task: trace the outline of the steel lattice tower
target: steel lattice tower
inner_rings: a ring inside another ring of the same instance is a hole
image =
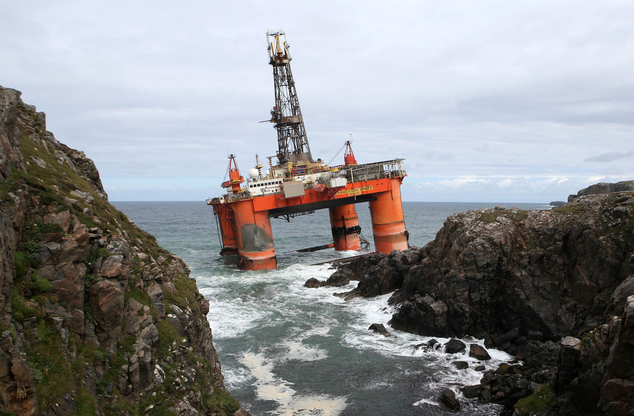
[[[307,137],[290,65],[291,57],[288,50],[289,46],[286,41],[284,31],[267,32],[267,39],[270,63],[273,67],[275,90],[275,106],[271,112],[271,122],[275,123],[278,137],[278,152],[277,157],[280,164],[289,162],[308,161],[313,162]],[[283,35],[284,41],[280,40]]]

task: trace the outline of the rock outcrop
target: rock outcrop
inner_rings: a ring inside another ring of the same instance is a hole
[[[2,394],[0,413],[28,415],[112,414],[243,415],[247,414],[226,391],[207,318],[208,303],[199,292],[183,260],[161,248],[153,237],[137,227],[109,203],[94,163],[83,154],[60,143],[46,130],[44,114],[23,103],[18,91],[0,87],[0,390]]]
[[[399,253],[368,255],[337,269],[337,279],[360,280],[357,288],[341,296],[374,296],[395,291],[389,302],[399,306],[390,323],[394,328],[427,336],[462,337],[469,335],[485,339],[485,345],[502,349],[516,356],[524,364],[498,373],[486,374],[481,386],[471,388],[470,395],[477,391],[481,402],[495,401],[511,408],[520,399],[537,391],[539,386],[549,381],[559,401],[557,414],[604,414],[621,415],[634,414],[634,318],[634,257],[634,193],[621,191],[580,196],[564,206],[546,211],[525,211],[500,207],[470,211],[449,217],[435,239],[424,247]]]
[[[576,198],[584,196],[609,193],[618,192],[634,192],[634,181],[622,181],[615,183],[598,183],[590,186],[581,190],[576,194],[570,195],[568,198],[568,202],[570,202]]]

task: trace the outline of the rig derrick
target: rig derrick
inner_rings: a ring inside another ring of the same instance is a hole
[[[402,159],[358,165],[349,140],[345,143],[344,165],[331,167],[312,157],[290,65],[291,58],[284,32],[267,32],[269,63],[273,68],[275,91],[275,104],[269,121],[274,124],[278,137],[277,166],[269,156],[269,172],[263,177],[259,160],[256,155],[256,167],[250,170],[246,182],[240,174],[234,155],[229,156],[228,180],[221,185],[228,191],[225,195],[206,201],[213,207],[222,247],[221,255],[239,255],[239,269],[254,270],[277,268],[277,263],[270,218],[287,218],[313,212],[318,209],[329,208],[333,243],[323,247],[333,247],[337,250],[360,250],[360,226],[354,204],[367,201],[370,207],[375,247],[377,251],[385,253],[406,250],[408,245],[400,192],[400,186],[407,173],[402,168]]]

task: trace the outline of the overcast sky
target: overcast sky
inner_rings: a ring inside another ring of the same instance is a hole
[[[263,123],[274,104],[272,68],[268,64],[265,31],[283,29],[291,46],[293,72],[313,156],[329,162],[350,136],[359,164],[404,157],[407,174],[402,190],[405,201],[547,202],[560,200],[593,183],[634,179],[634,1],[371,1],[118,1],[0,1],[0,85],[23,91],[22,100],[47,114],[47,127],[60,142],[85,152],[96,163],[110,200],[199,200],[220,195],[230,153],[235,153],[244,175],[254,165],[256,152],[263,161],[278,150],[273,124]],[[344,162],[341,153],[332,164]]]

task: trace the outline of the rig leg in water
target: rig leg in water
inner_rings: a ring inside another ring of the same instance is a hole
[[[408,249],[408,235],[405,225],[400,190],[402,178],[391,178],[391,190],[375,194],[377,199],[369,203],[370,207],[375,245],[376,251],[388,254],[394,250],[402,251]]]
[[[238,242],[239,268],[243,270],[252,270],[273,269],[277,267],[276,257],[270,220],[268,217],[268,211],[255,211],[253,205],[253,201],[250,199],[235,203],[234,206],[236,227],[238,236]]]
[[[336,251],[353,250],[360,250],[359,234],[361,229],[359,225],[358,216],[356,212],[354,204],[350,204],[336,207],[329,208],[330,215],[331,227],[334,245]]]

